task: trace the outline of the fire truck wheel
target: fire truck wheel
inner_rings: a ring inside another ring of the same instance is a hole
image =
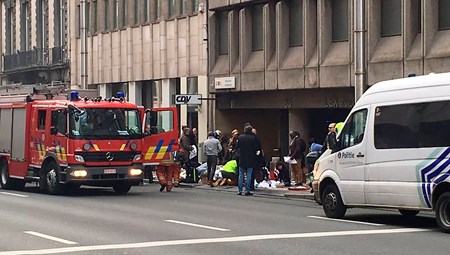
[[[116,194],[123,195],[123,194],[127,194],[131,188],[131,184],[124,182],[120,182],[122,183],[118,183],[114,184],[113,188]]]
[[[23,180],[15,179],[10,177],[9,174],[9,170],[7,162],[3,159],[0,163],[1,175],[1,180],[0,184],[3,189],[14,190],[23,190],[25,185],[25,181]]]
[[[45,190],[50,194],[54,195],[63,194],[64,192],[64,185],[60,183],[60,171],[58,166],[55,161],[50,161],[46,166],[44,169],[45,179]]]

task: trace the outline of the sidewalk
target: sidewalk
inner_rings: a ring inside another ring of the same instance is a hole
[[[256,188],[256,190],[252,192],[254,195],[269,196],[282,198],[297,199],[303,199],[314,200],[314,194],[310,192],[310,189],[302,190],[290,190],[286,187],[284,188]],[[208,190],[221,191],[226,192],[237,193],[237,186],[223,186],[211,187],[207,184],[193,183],[180,183],[180,187]]]

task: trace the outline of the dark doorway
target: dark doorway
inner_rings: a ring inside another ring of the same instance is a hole
[[[333,109],[312,109],[308,110],[308,120],[310,129],[309,136],[310,138],[314,138],[315,142],[322,144],[324,139],[328,132],[327,128],[329,123],[333,123],[344,122],[347,116],[351,109],[341,108],[335,108]]]

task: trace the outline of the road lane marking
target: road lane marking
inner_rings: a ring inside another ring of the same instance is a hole
[[[226,229],[214,227],[202,225],[191,223],[179,221],[173,220],[166,220],[164,221],[169,222],[179,224],[191,226],[196,227],[208,229],[221,231],[226,232],[226,231],[230,231],[230,229]]]
[[[335,221],[349,223],[361,224],[373,226],[384,226],[384,224],[371,223],[367,222],[355,221],[351,220],[337,219],[330,218],[317,216],[306,216],[309,218],[319,219],[324,220]]]
[[[24,233],[32,235],[43,238],[58,242],[70,245],[78,244],[75,242],[74,242],[59,238],[55,237],[40,233],[32,231],[24,231]]]
[[[14,196],[27,198],[29,197],[28,195],[24,195],[18,194],[7,192],[0,192],[0,194],[9,195]]]
[[[117,244],[86,246],[81,246],[61,248],[34,250],[10,251],[0,252],[0,255],[16,255],[23,254],[27,255],[48,254],[58,254],[74,252],[89,252],[105,250],[132,249],[185,245],[200,244],[223,243],[251,241],[272,240],[283,239],[306,238],[327,237],[350,236],[386,234],[390,234],[411,233],[433,231],[430,229],[408,228],[398,228],[396,229],[359,230],[349,231],[321,232],[309,233],[281,234],[243,236],[216,238],[192,239],[165,241],[143,242],[139,243]]]

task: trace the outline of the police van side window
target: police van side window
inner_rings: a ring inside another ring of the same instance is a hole
[[[46,110],[38,110],[38,130],[45,130],[46,120]]]
[[[435,147],[446,147],[450,146],[450,101],[440,101],[434,102],[385,106],[376,107],[375,111],[375,125],[374,129],[375,147],[379,149],[408,148]]]
[[[364,135],[367,117],[367,109],[363,109],[354,113],[353,114],[345,125],[339,137],[340,149],[344,149],[353,146],[362,142]]]

